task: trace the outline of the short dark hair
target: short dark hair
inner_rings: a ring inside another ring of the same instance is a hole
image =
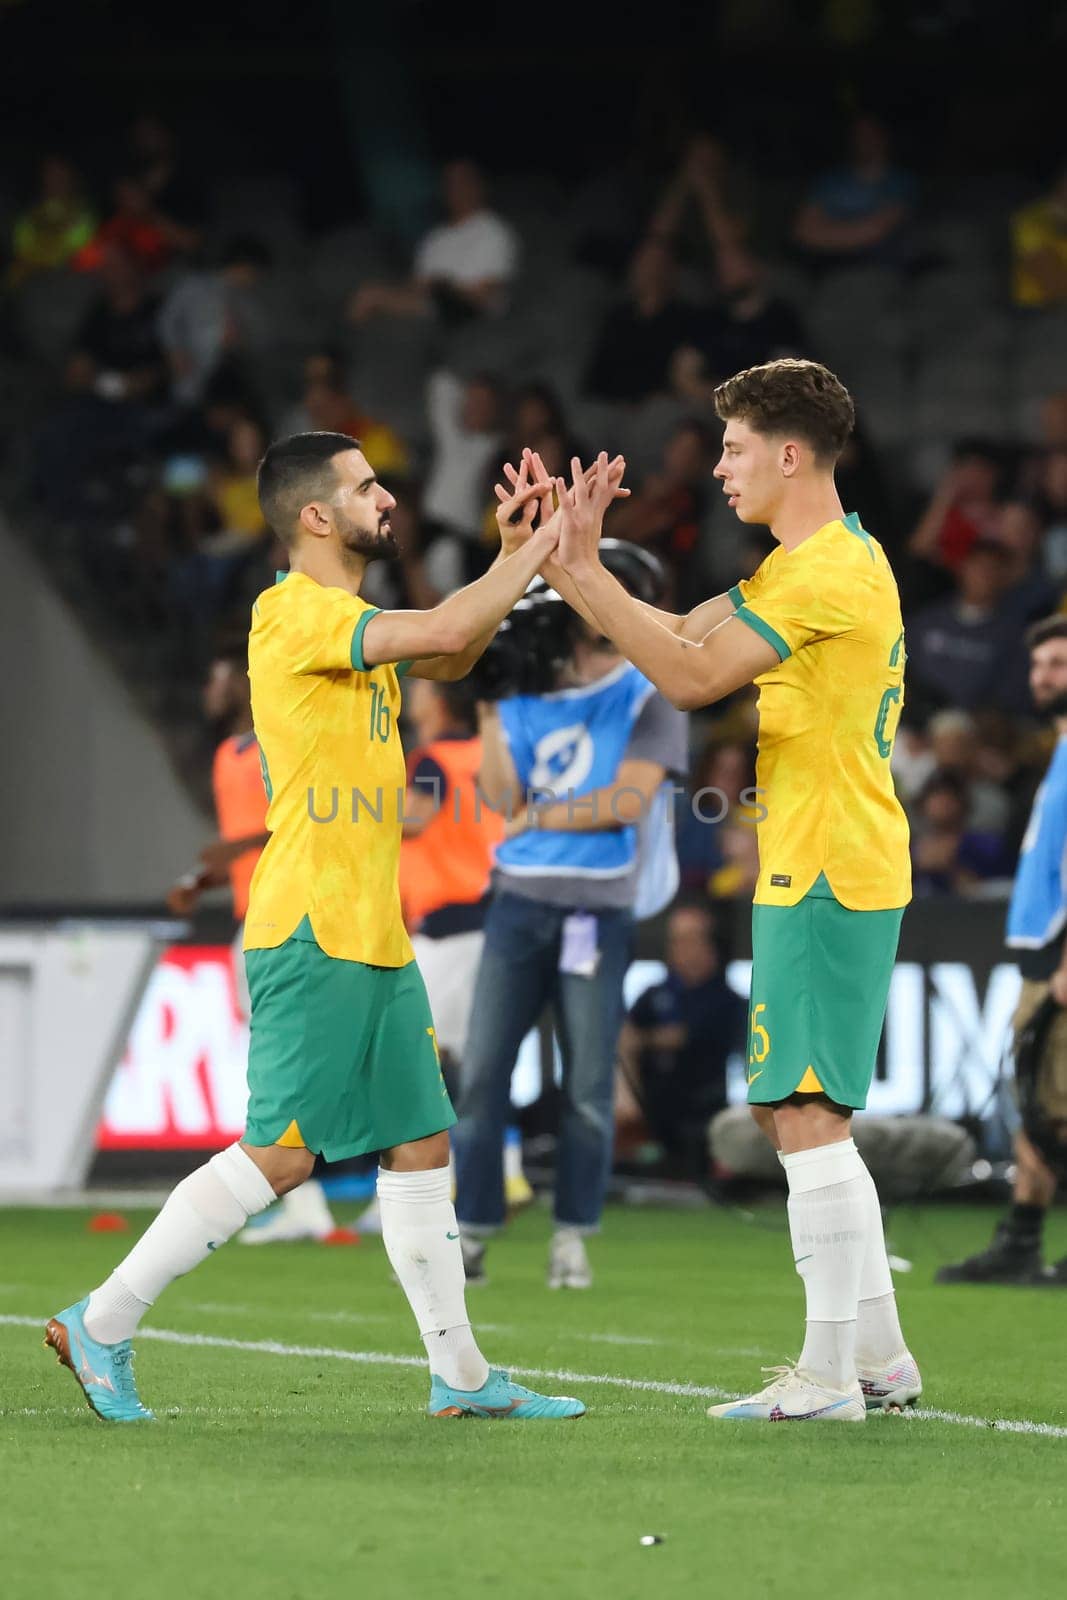
[[[293,435],[275,442],[267,450],[259,465],[257,476],[258,498],[264,517],[274,533],[288,545],[292,545],[297,535],[300,512],[305,505],[317,498],[328,500],[336,489],[336,478],[333,466],[334,457],[346,451],[361,448],[359,441],[343,433],[319,431]]]
[[[1067,639],[1067,614],[1056,614],[1036,622],[1027,631],[1025,639],[1028,650],[1032,651],[1048,641],[1055,639]]]
[[[772,436],[797,435],[811,446],[819,466],[832,466],[840,456],[856,423],[853,402],[842,382],[824,366],[811,360],[784,358],[740,371],[714,390],[715,411],[722,421],[742,421],[761,434]]]

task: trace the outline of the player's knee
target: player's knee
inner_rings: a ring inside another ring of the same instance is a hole
[[[749,1109],[750,1114],[760,1130],[769,1141],[777,1147],[778,1141],[775,1129],[774,1110],[770,1105],[750,1104]]]
[[[266,1147],[245,1147],[279,1197],[300,1186],[312,1173],[315,1161],[314,1153],[303,1148],[292,1149],[275,1145]]]
[[[434,1135],[397,1146],[382,1152],[379,1159],[381,1167],[387,1171],[406,1172],[427,1171],[448,1166],[451,1147],[447,1130]]]

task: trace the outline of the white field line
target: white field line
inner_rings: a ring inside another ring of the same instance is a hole
[[[154,1328],[141,1328],[137,1337],[184,1347],[209,1347],[252,1353],[318,1360],[335,1359],[363,1365],[425,1368],[425,1358],[421,1356],[287,1344],[271,1340],[256,1341]],[[599,1385],[676,1397],[717,1400],[735,1398],[734,1393],[718,1387],[581,1372],[565,1369],[515,1367],[510,1369],[515,1375],[585,1385]],[[937,1409],[917,1408],[907,1414],[914,1418],[1009,1433],[1067,1438],[1067,1427],[1033,1420],[986,1418]],[[0,1314],[0,1326],[42,1328],[47,1318]],[[0,1414],[33,1414],[29,1411],[7,1411]]]

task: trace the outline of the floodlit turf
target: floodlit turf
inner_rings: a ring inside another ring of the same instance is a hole
[[[421,1349],[377,1239],[350,1250],[300,1245],[228,1249],[171,1289],[150,1317],[155,1329],[303,1348],[292,1354],[143,1340],[137,1350],[141,1392],[162,1418],[156,1426],[108,1427],[95,1420],[34,1329],[0,1323],[0,1526],[4,1533],[0,1591],[7,1600],[246,1600],[482,1596],[521,1600],[555,1596],[878,1597],[1049,1596],[1063,1592],[1067,1562],[1067,1437],[1015,1434],[913,1417],[826,1428],[711,1424],[704,1399],[590,1381],[596,1375],[739,1390],[756,1386],[760,1365],[796,1355],[802,1302],[777,1207],[755,1227],[722,1212],[613,1211],[591,1252],[598,1280],[592,1293],[549,1293],[542,1284],[548,1217],[526,1214],[489,1253],[490,1286],[470,1292],[471,1313],[491,1360],[588,1375],[542,1386],[583,1396],[591,1413],[579,1423],[514,1425],[426,1420],[427,1385],[419,1367],[340,1360],[340,1350],[417,1358]],[[894,1217],[892,1247],[916,1266],[898,1280],[907,1328],[928,1382],[924,1404],[958,1413],[1067,1425],[1067,1291],[934,1288],[934,1264],[985,1242],[992,1218],[979,1210],[903,1210]],[[86,1233],[86,1212],[0,1211],[0,1315],[46,1317],[98,1281],[123,1251],[122,1237]],[[1051,1226],[1050,1252],[1067,1253],[1067,1218]]]

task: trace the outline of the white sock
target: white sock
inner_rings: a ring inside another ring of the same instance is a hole
[[[870,1179],[852,1139],[782,1156],[789,1186],[788,1212],[795,1264],[806,1289],[806,1336],[798,1367],[834,1389],[847,1389],[856,1382],[855,1357],[857,1311],[865,1247],[867,1222],[865,1178]]]
[[[91,1337],[103,1343],[117,1343],[132,1336],[146,1310],[173,1279],[188,1272],[245,1225],[250,1216],[263,1210],[277,1198],[269,1181],[238,1143],[219,1153],[176,1186],[151,1225],[105,1283],[91,1293],[85,1315],[85,1326]]]
[[[883,1220],[876,1185],[864,1164],[867,1215],[866,1244],[860,1284],[857,1326],[857,1359],[861,1366],[880,1367],[905,1351],[906,1344],[900,1324],[893,1281],[885,1244]]]
[[[483,1387],[490,1370],[474,1339],[465,1305],[465,1277],[454,1206],[451,1199],[449,1169],[444,1167],[421,1172],[394,1172],[378,1169],[377,1187],[383,1238],[387,1255],[411,1307],[427,1350],[431,1371],[456,1390],[472,1391]]]

